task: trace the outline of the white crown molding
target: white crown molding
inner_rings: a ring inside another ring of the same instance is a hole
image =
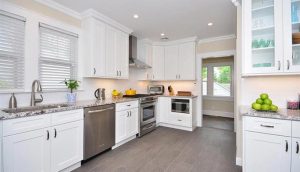
[[[93,9],[89,9],[85,11],[81,14],[82,19],[89,17],[93,17],[106,23],[112,26],[122,30],[124,32],[130,34],[134,31],[133,30],[119,23],[112,19],[97,11]]]
[[[199,44],[204,43],[214,42],[224,40],[232,39],[236,39],[236,35],[234,34],[230,34],[232,35],[227,35],[223,36],[215,37],[203,39],[200,39],[198,42]]]
[[[197,40],[197,36],[193,36],[195,37],[190,37],[182,39],[172,41],[162,42],[153,42],[153,45],[160,46],[167,45],[171,45],[183,43],[190,42],[196,42]]]
[[[81,17],[80,13],[64,6],[52,0],[34,0],[39,3],[47,6],[51,8],[61,12],[65,14],[75,18],[77,19],[81,19]]]

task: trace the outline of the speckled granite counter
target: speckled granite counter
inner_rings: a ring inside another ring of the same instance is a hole
[[[254,110],[249,107],[241,107],[240,110],[240,114],[244,116],[258,117],[263,118],[281,119],[282,120],[291,120],[300,121],[300,110],[295,110],[283,109],[279,109],[279,111],[275,113],[276,112],[261,112]]]
[[[165,97],[178,98],[197,98],[198,96],[197,95],[187,96],[179,96],[173,95],[175,96],[165,95],[159,95],[159,97]]]
[[[18,118],[32,116],[41,115],[58,112],[65,111],[80,109],[87,107],[91,107],[96,106],[109,104],[127,102],[137,100],[139,100],[135,98],[122,98],[118,99],[108,99],[101,101],[92,100],[88,101],[79,101],[73,104],[68,104],[64,103],[58,104],[40,105],[43,107],[52,106],[58,105],[56,106],[62,105],[62,107],[52,108],[51,109],[47,108],[44,109],[42,108],[36,110],[24,112],[9,113],[3,112],[5,111],[0,110],[0,120],[4,120]]]

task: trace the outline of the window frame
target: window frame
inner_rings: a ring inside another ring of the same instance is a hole
[[[202,65],[202,69],[203,67],[207,67],[207,95],[203,95],[203,91],[202,93],[203,99],[212,100],[232,101],[234,100],[234,63],[232,62],[221,62],[217,63],[207,63]],[[230,66],[231,70],[231,75],[230,92],[230,96],[215,96],[213,95],[214,85],[214,73],[213,68],[216,67],[221,67],[224,66]]]
[[[78,33],[70,31],[66,29],[61,29],[60,27],[54,26],[48,23],[40,22],[39,21],[38,32],[39,36],[38,40],[39,44],[39,48],[38,67],[39,74],[38,77],[39,79],[42,83],[41,73],[42,75],[41,68],[41,61],[45,60],[46,61],[48,60],[46,59],[42,59],[41,56],[41,29],[42,27],[57,32],[71,36],[75,37],[77,38],[76,42],[75,51],[75,56],[73,60],[74,61],[74,65],[71,64],[73,64],[71,60],[70,63],[61,61],[60,62],[56,62],[55,64],[66,64],[70,66],[70,68],[76,68],[72,71],[75,72],[75,77],[73,78],[65,78],[68,79],[73,79],[80,80],[81,77],[80,76],[79,70],[80,70],[79,60],[79,56],[80,36]],[[68,91],[68,88],[67,87],[63,89],[61,88],[49,89],[45,89],[42,91],[47,92],[63,92]],[[50,64],[52,63],[50,62],[46,64]],[[81,89],[79,88],[78,90],[80,91]],[[72,76],[72,72],[71,70],[71,74]],[[54,65],[54,62],[53,64],[51,65]]]
[[[26,82],[25,79],[26,77],[24,73],[25,73],[25,55],[26,47],[25,49],[26,43],[26,30],[27,18],[24,16],[17,14],[14,13],[10,11],[3,9],[0,8],[0,15],[2,15],[13,19],[18,20],[22,22],[24,22],[23,35],[23,41],[22,59],[19,59],[15,57],[13,57],[17,62],[21,62],[21,71],[23,71],[23,75],[22,73],[21,76],[14,76],[17,77],[13,79],[15,79],[19,77],[23,78],[22,79],[22,83],[20,88],[15,87],[4,88],[0,88],[0,93],[4,93],[19,92],[23,92],[25,89]],[[19,36],[21,35],[16,35]]]

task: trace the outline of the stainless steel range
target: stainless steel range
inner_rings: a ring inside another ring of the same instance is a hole
[[[140,107],[139,118],[139,137],[140,137],[152,131],[156,128],[156,111],[157,101],[157,97],[156,95],[146,94],[135,94],[137,95],[128,96],[126,95],[123,97],[139,98]]]

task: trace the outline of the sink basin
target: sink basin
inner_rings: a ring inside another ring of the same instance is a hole
[[[70,105],[66,104],[57,104],[53,105],[45,105],[30,107],[13,108],[11,109],[4,109],[1,111],[8,113],[19,113],[24,112],[37,111],[41,111],[51,109],[59,108],[63,107],[67,107]]]

